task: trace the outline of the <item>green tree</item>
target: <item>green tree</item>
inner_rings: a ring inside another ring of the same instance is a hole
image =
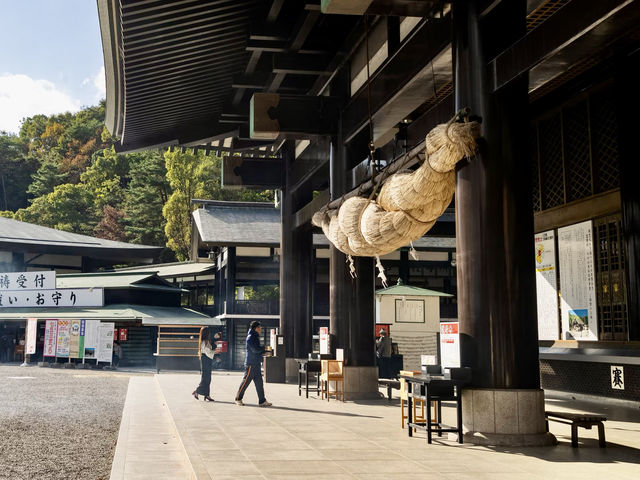
[[[59,171],[60,155],[56,152],[50,152],[45,154],[37,171],[31,177],[32,181],[27,189],[27,193],[32,197],[31,201],[35,198],[51,193],[56,186],[66,183],[68,175]]]
[[[125,214],[123,210],[120,210],[109,205],[105,205],[103,212],[103,217],[95,228],[93,233],[97,237],[109,240],[118,241],[126,241],[126,234],[124,228],[123,221]]]
[[[93,200],[85,185],[64,184],[55,187],[52,193],[34,199],[29,207],[17,211],[15,215],[16,219],[27,222],[76,233],[91,235],[97,222],[93,207]]]
[[[164,157],[159,151],[148,151],[140,153],[127,155],[130,169],[130,179],[124,204],[125,218],[125,230],[130,240],[135,243],[159,246],[165,246],[167,242],[165,231],[165,219],[162,212],[169,195],[169,185]]]
[[[129,176],[129,165],[127,156],[116,154],[115,150],[111,147],[97,152],[93,155],[92,164],[80,175],[80,181],[85,185],[93,200],[95,211],[97,215],[101,215],[106,205],[109,205],[120,209],[124,203],[126,187]]]
[[[13,211],[27,206],[27,189],[31,181],[31,175],[37,168],[37,161],[33,158],[27,155],[27,148],[25,143],[21,141],[18,136],[0,132],[0,209]]]

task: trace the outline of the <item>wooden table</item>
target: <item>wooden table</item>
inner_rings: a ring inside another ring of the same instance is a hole
[[[309,390],[318,394],[320,391],[319,379],[321,368],[321,360],[300,358],[296,360],[298,364],[298,386],[299,396],[301,396],[302,386],[302,382],[303,376],[305,384],[304,388],[306,393],[306,399],[309,395]],[[309,374],[316,374],[316,387],[309,387]]]
[[[454,432],[458,434],[458,443],[463,444],[462,421],[462,391],[465,381],[447,379],[442,376],[406,376],[401,377],[407,382],[408,430],[408,436],[412,436],[414,428],[426,430],[428,443],[432,444],[432,435],[435,431],[440,438],[443,432]],[[455,401],[457,412],[457,427],[453,428],[442,423],[441,406],[441,401]],[[425,421],[414,422],[413,415],[413,398],[423,400],[427,406]],[[437,403],[437,422],[432,423],[430,406],[432,401]]]

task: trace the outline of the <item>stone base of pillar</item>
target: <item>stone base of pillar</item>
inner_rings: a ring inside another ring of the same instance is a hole
[[[464,442],[483,445],[504,446],[546,446],[558,444],[556,438],[546,430],[545,417],[544,391],[540,389],[465,389],[462,394]]]
[[[362,366],[343,366],[344,380],[344,392],[345,400],[377,399],[382,397],[378,387],[378,368],[374,366],[360,367]]]
[[[293,358],[286,358],[285,365],[285,379],[286,383],[293,383],[298,384],[298,365],[297,361]]]

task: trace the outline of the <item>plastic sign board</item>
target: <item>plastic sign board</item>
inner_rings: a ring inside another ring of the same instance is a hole
[[[36,353],[37,327],[37,318],[29,318],[27,322],[25,354],[31,355]]]
[[[112,362],[113,347],[114,329],[115,323],[99,323],[97,330],[97,362]]]
[[[539,233],[534,236],[536,280],[538,328],[538,334],[539,340],[557,340],[559,333],[559,321],[555,243],[555,239],[554,230]]]
[[[103,288],[89,288],[87,289],[68,289],[16,290],[0,291],[0,307],[11,308],[64,307],[90,307],[103,306]]]
[[[4,291],[37,290],[56,289],[56,275],[55,271],[40,271],[38,272],[16,272],[0,273],[0,293]]]
[[[560,278],[562,329],[562,340],[598,340],[598,324],[596,304],[596,293],[593,243],[592,222],[588,221],[558,229],[558,251]]]
[[[44,344],[43,357],[56,357],[57,332],[58,324],[57,320],[45,320],[45,333]]]
[[[459,330],[459,322],[440,322],[440,342],[441,364],[443,368],[460,367],[460,353]]]
[[[56,353],[56,357],[68,358],[70,351],[70,333],[71,327],[70,320],[58,320],[57,337]]]
[[[329,352],[329,331],[328,327],[320,327],[319,332],[319,338],[320,354],[328,354]]]
[[[101,321],[95,320],[85,320],[84,331],[84,359],[96,359],[97,353],[97,343],[98,327]]]

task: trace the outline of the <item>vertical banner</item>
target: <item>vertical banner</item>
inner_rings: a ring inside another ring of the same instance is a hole
[[[96,353],[97,345],[98,325],[101,323],[97,320],[85,320],[84,333],[84,359],[96,359],[97,355]]]
[[[541,340],[557,340],[559,331],[558,295],[557,292],[557,277],[554,230],[537,233],[534,238],[535,252],[536,285],[537,299],[538,337]]]
[[[459,331],[459,322],[440,322],[440,344],[441,366],[446,368],[455,367],[460,367],[460,354]]]
[[[69,352],[69,358],[81,358],[82,356],[80,353],[80,338],[81,320],[77,319],[70,320],[70,329]]]
[[[128,329],[126,328],[119,328],[119,341],[127,341],[128,337]]]
[[[111,362],[113,349],[114,331],[115,323],[103,323],[101,322],[98,327],[97,344],[97,362]]]
[[[84,342],[85,336],[86,320],[82,319],[81,321],[80,319],[80,325],[79,346],[79,358],[84,358]]]
[[[58,324],[57,320],[45,320],[45,334],[43,356],[46,357],[56,357],[57,332],[57,328]]]
[[[598,340],[598,334],[594,258],[593,245],[592,222],[588,221],[558,229],[558,252],[560,272],[561,309],[562,321],[562,340]]]
[[[29,318],[27,322],[25,354],[31,355],[36,353],[37,327],[37,318]]]
[[[57,339],[56,352],[56,356],[58,357],[69,358],[70,329],[70,320],[58,320]]]

